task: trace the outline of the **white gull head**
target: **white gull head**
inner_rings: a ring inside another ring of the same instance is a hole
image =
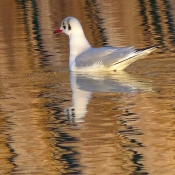
[[[84,34],[84,32],[80,23],[76,18],[72,17],[67,17],[62,21],[60,29],[56,30],[55,33],[59,33],[62,32],[69,36],[70,51],[69,64],[70,70],[74,70],[73,69],[75,66],[75,58],[82,53],[91,47]]]
[[[84,34],[84,32],[80,23],[76,18],[72,17],[67,17],[62,21],[60,29],[58,29],[53,33],[60,33],[62,32],[69,36],[70,51],[69,62],[69,67],[71,71],[81,71],[85,72],[94,71],[109,71],[114,70],[112,71],[122,70],[124,69],[137,60],[143,58],[143,56],[147,55],[151,52],[156,49],[156,47],[152,47],[140,50],[137,50],[133,47],[126,47],[118,48],[112,47],[92,48],[88,41],[87,40]]]

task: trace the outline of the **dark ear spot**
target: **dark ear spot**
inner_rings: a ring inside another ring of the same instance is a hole
[[[68,30],[71,30],[71,27],[68,21]]]

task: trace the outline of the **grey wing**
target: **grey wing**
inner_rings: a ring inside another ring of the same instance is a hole
[[[135,50],[133,47],[121,48],[107,47],[104,47],[100,48],[91,48],[86,51],[78,56],[77,58],[76,56],[75,62],[77,67],[83,67],[92,66],[92,65],[100,63],[107,67],[115,64],[129,58],[129,57],[134,56],[136,51]]]

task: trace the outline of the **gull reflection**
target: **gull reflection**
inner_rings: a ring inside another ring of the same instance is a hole
[[[69,123],[80,122],[84,122],[84,118],[87,112],[87,106],[91,97],[93,92],[106,92],[127,93],[135,93],[141,91],[139,90],[150,91],[152,90],[149,84],[144,82],[138,78],[134,77],[136,76],[131,75],[124,71],[121,71],[121,72],[113,74],[86,74],[71,72],[70,75],[70,80],[72,92],[72,106],[66,109],[65,108],[65,113],[69,122]]]

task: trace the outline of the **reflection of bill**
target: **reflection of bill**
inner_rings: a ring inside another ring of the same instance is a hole
[[[68,120],[70,123],[79,122],[84,122],[83,118],[84,118],[87,112],[87,106],[91,97],[92,92],[108,92],[129,93],[136,93],[141,90],[147,91],[151,91],[151,87],[146,83],[143,82],[139,79],[130,75],[125,72],[119,72],[121,73],[113,74],[81,74],[71,73],[70,76],[70,80],[72,92],[72,107],[70,107],[64,110]]]

